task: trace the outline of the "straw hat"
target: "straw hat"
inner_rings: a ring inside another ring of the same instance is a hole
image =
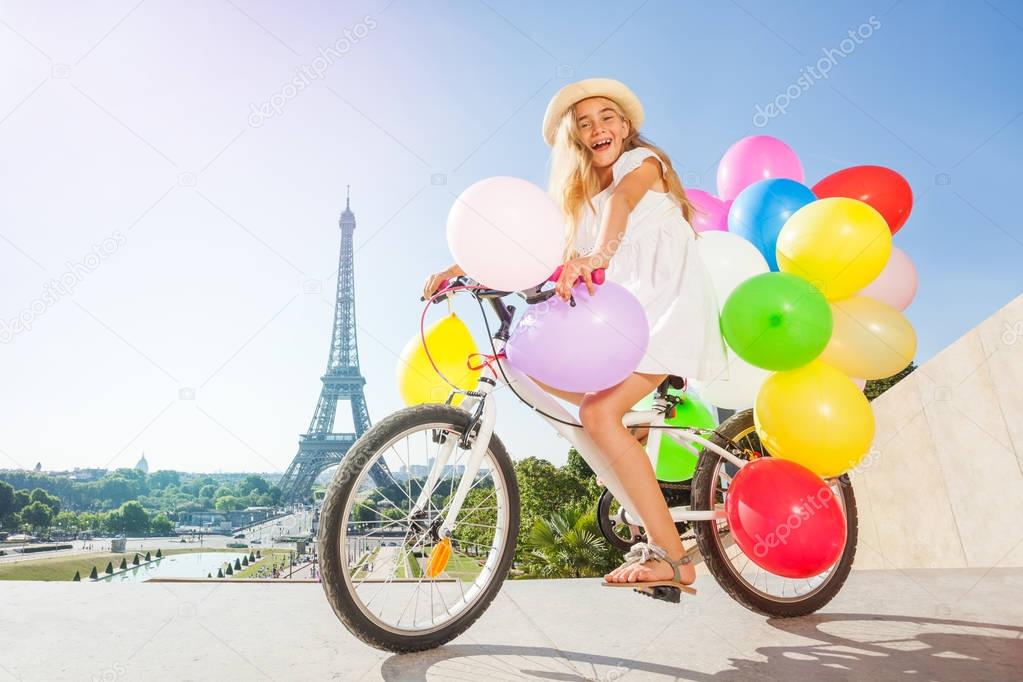
[[[639,129],[643,121],[644,111],[641,103],[634,93],[623,83],[617,80],[605,78],[592,78],[575,82],[565,86],[558,91],[549,102],[544,116],[542,131],[543,137],[549,146],[553,146],[557,126],[564,112],[575,103],[586,98],[599,96],[613,100],[620,106],[631,123],[633,129]]]

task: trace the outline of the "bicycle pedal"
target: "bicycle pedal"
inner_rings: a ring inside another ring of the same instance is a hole
[[[656,586],[651,588],[634,588],[634,591],[649,597],[677,604],[681,602],[681,591],[677,588],[665,586]]]

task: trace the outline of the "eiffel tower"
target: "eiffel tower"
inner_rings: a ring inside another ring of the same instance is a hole
[[[323,386],[307,432],[300,436],[298,452],[287,469],[279,484],[284,502],[301,502],[308,498],[315,478],[324,470],[339,463],[354,443],[371,426],[363,389],[366,383],[359,366],[355,316],[353,235],[356,224],[355,217],[350,208],[350,184],[345,209],[340,216],[341,242],[333,330],[326,372],[321,378]],[[333,431],[338,400],[348,400],[352,410],[354,433],[337,433]],[[382,485],[389,473],[383,461],[374,467],[373,476],[377,485]]]

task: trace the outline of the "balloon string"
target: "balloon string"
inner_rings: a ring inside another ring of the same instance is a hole
[[[441,296],[448,295],[448,299],[449,313],[452,314],[451,309],[452,300],[450,294],[460,291],[464,291],[481,290],[487,288],[479,285],[473,286],[466,285],[446,289],[436,292],[426,301],[421,314],[420,323],[420,332],[421,342],[426,356],[435,372],[452,388],[458,391],[463,390],[444,375],[438,367],[434,360],[426,342],[425,331],[425,320],[426,314],[435,299]]]
[[[467,367],[471,370],[482,370],[485,366],[493,371],[493,363],[500,358],[502,359],[507,357],[503,350],[495,354],[471,353],[467,358]],[[474,365],[471,359],[476,356],[483,358],[482,362]]]

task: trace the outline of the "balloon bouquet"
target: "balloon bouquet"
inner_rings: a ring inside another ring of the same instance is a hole
[[[725,508],[735,541],[756,564],[781,576],[796,578],[817,575],[838,560],[846,541],[843,511],[824,478],[836,477],[855,467],[869,449],[874,435],[874,416],[862,389],[864,380],[889,377],[909,365],[916,351],[916,332],[901,312],[911,303],[917,289],[917,273],[908,255],[892,245],[892,236],[905,224],[912,206],[912,189],[898,172],[879,166],[858,166],[840,170],[807,188],[800,159],[784,142],[769,136],[750,136],[737,142],[723,155],[717,172],[718,197],[697,194],[697,208],[705,211],[705,223],[694,222],[705,238],[698,241],[713,278],[721,309],[721,328],[725,341],[736,356],[727,377],[699,384],[702,396],[716,405],[738,409],[753,405],[755,428],[770,458],[757,459],[741,469],[731,482]]]

